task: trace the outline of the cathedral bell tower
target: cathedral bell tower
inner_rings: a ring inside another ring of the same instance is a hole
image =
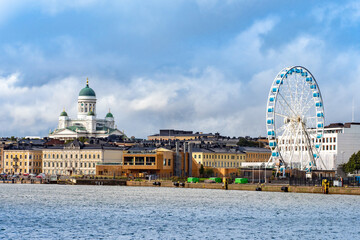
[[[78,119],[82,119],[85,120],[88,115],[89,112],[91,112],[91,116],[97,117],[96,116],[96,96],[95,91],[91,88],[89,87],[89,83],[87,78],[86,86],[79,92],[78,101],[78,113],[77,115]]]

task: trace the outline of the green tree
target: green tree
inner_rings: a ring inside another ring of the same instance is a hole
[[[350,157],[348,162],[342,165],[343,171],[346,173],[354,173],[356,171],[360,170],[360,151],[358,152],[351,155],[353,156]]]
[[[204,176],[203,175],[205,171],[203,164],[201,164],[199,171],[200,176]]]
[[[205,173],[206,177],[212,177],[214,173],[213,169],[211,168],[209,168],[205,170]]]
[[[249,147],[264,147],[264,143],[261,142],[248,140],[242,137],[240,137],[238,142],[237,144],[238,146]]]
[[[85,137],[79,137],[78,140],[83,143],[87,142],[89,140]]]

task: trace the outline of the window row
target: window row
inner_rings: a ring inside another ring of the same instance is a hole
[[[209,167],[234,167],[232,168],[236,167],[240,167],[240,163],[238,162],[215,162],[205,161],[204,164],[204,166]],[[200,162],[199,163],[200,165]]]
[[[64,154],[66,155],[60,154],[44,154],[44,158],[60,159],[64,159],[63,158],[64,155],[66,160],[69,156],[70,159],[74,158],[76,159],[78,158],[78,154]],[[100,154],[80,154],[80,159],[84,158],[85,159],[100,159]]]
[[[11,162],[7,161],[5,162],[6,166],[10,166],[8,165],[14,166],[15,164],[15,162],[12,162],[12,165]],[[39,162],[34,162],[33,161],[33,166],[38,167],[42,166],[41,165],[41,163]],[[27,166],[27,162],[24,162],[24,165],[23,162],[19,162],[18,165],[19,166]],[[30,162],[29,161],[29,166],[32,166],[32,163]]]
[[[29,155],[29,159],[40,160],[41,158],[41,156],[39,155]],[[16,158],[21,159],[23,158],[21,157],[23,157],[21,153],[19,156],[16,154],[14,155],[10,155],[10,159]],[[9,155],[6,155],[6,159],[9,159]],[[27,155],[24,155],[24,159],[27,159]]]
[[[205,154],[204,157],[204,159],[233,159],[231,160],[237,159],[237,160],[241,159],[245,159],[245,156],[241,156],[237,155],[238,156],[233,155],[217,154]],[[195,159],[201,159],[201,154],[195,154],[193,155]]]
[[[75,162],[44,162],[43,165],[44,169],[46,167],[55,167],[60,168],[65,167],[73,167],[78,168],[76,167],[85,168],[94,168],[96,167],[96,163],[92,162],[79,162],[81,163]]]

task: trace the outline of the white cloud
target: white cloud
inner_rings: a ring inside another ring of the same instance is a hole
[[[321,22],[326,23],[329,28],[330,24],[339,19],[342,25],[343,26],[347,26],[351,25],[360,21],[360,2],[358,1],[349,1],[347,2],[343,2],[336,4],[332,3],[321,5],[321,7],[315,8],[312,12],[316,19]]]

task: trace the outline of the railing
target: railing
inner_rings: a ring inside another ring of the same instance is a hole
[[[290,178],[289,181],[289,185],[298,186],[322,186],[322,181],[325,179],[327,179],[330,185],[330,186],[334,186],[334,184],[336,182],[341,183],[342,186],[359,187],[360,187],[360,181],[354,177],[348,178],[342,178],[344,179],[338,178],[328,177],[325,177],[321,178],[315,178],[311,179],[301,178]],[[336,185],[340,185],[339,184],[335,184]]]

